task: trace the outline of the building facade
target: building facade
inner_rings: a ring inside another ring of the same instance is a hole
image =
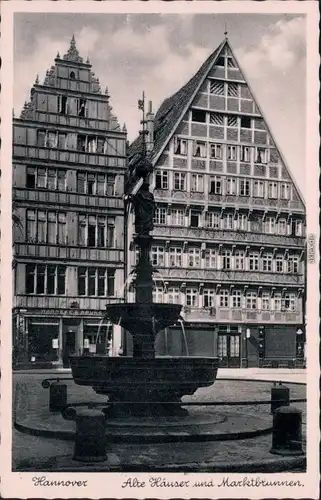
[[[302,366],[304,354],[305,254],[305,208],[304,203],[227,39],[225,39],[187,84],[171,97],[165,100],[154,117],[150,110],[146,117],[146,124],[149,135],[147,146],[154,168],[151,181],[157,206],[155,217],[154,239],[151,258],[158,271],[155,275],[154,301],[183,303],[184,328],[178,325],[162,333],[157,340],[158,354],[180,355],[219,356],[223,367],[284,366]],[[143,137],[139,137],[130,147],[128,190],[133,192],[140,187],[135,177],[135,166],[141,155]],[[134,266],[135,254],[132,250],[130,267]]]
[[[94,352],[97,339],[102,353],[109,347],[105,336],[113,339],[109,345],[110,353],[117,353],[120,343],[120,327],[107,326],[103,318],[106,303],[119,301],[124,283],[124,209],[123,195],[126,164],[126,128],[121,129],[111,110],[108,92],[103,93],[89,61],[83,62],[73,37],[68,51],[62,58],[58,54],[42,85],[37,79],[31,90],[30,102],[25,104],[20,118],[13,119],[13,199],[15,219],[13,233],[14,300],[13,305],[13,338],[14,358],[17,365],[44,364],[52,366],[58,363],[68,365],[68,355],[85,351]]]

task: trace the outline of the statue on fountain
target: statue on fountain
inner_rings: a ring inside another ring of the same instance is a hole
[[[139,235],[148,235],[154,229],[154,225],[155,203],[153,194],[149,191],[149,185],[148,180],[144,179],[142,186],[138,192],[133,198],[132,202],[133,202],[135,217],[135,232]]]

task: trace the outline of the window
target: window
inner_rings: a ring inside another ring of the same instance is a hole
[[[219,113],[210,113],[210,124],[221,126],[225,125],[224,124],[224,115]]]
[[[263,254],[262,259],[262,270],[267,272],[271,272],[272,270],[272,260],[273,258],[272,254]]]
[[[229,250],[223,250],[222,253],[222,269],[225,270],[230,270],[231,268],[231,251]]]
[[[222,145],[220,144],[210,144],[210,157],[216,159],[222,159]]]
[[[200,174],[191,174],[191,192],[204,192],[204,176]]]
[[[37,264],[26,264],[26,294],[65,295],[66,273],[66,267],[62,266]]]
[[[260,181],[254,180],[253,185],[253,197],[257,197],[262,198],[264,197],[264,181]]]
[[[191,267],[200,267],[201,261],[201,253],[200,249],[196,248],[189,248],[188,253],[188,266]]]
[[[252,253],[249,253],[249,270],[252,271],[257,271],[259,268],[259,254],[254,252],[250,252]]]
[[[244,251],[238,250],[236,252],[235,250],[235,255],[234,260],[235,270],[244,270]]]
[[[230,56],[228,56],[227,59],[227,66],[230,68],[235,68],[236,66],[236,65],[232,57]]]
[[[281,304],[281,309],[284,310],[291,311],[295,311],[296,309],[296,297],[294,293],[286,293],[282,299]]]
[[[227,118],[227,126],[230,127],[237,127],[238,125],[238,123],[237,116],[232,115],[228,115]]]
[[[268,155],[268,150],[264,148],[258,147],[257,147],[255,151],[255,162],[258,163],[267,163]]]
[[[28,242],[46,243],[53,244],[66,244],[66,237],[67,233],[66,228],[66,214],[61,212],[40,211],[27,210],[27,215],[26,238]]]
[[[205,158],[207,156],[206,147],[206,143],[202,141],[194,141],[193,144],[193,156]]]
[[[163,266],[165,265],[164,256],[165,255],[164,251],[164,247],[158,246],[153,246],[151,249],[151,255],[152,265],[155,266]]]
[[[249,309],[257,309],[257,293],[255,292],[247,292],[246,297],[246,308]]]
[[[77,150],[80,151],[85,152],[87,148],[87,139],[85,135],[82,135],[78,134],[77,137]]]
[[[115,176],[110,174],[106,174],[85,172],[77,172],[77,192],[91,195],[106,196],[115,196]]]
[[[185,214],[184,209],[172,209],[171,215],[171,219],[172,225],[181,226],[185,225]]]
[[[228,307],[229,303],[229,294],[228,290],[220,290],[220,307]]]
[[[278,224],[278,233],[281,235],[286,235],[287,233],[287,223],[286,219],[279,219]]]
[[[275,262],[276,273],[277,272],[283,272],[284,268],[284,259],[283,255],[276,255]]]
[[[224,95],[224,83],[220,81],[212,80],[210,80],[210,93],[213,94],[220,95]]]
[[[97,247],[114,247],[114,237],[115,217],[98,216],[94,215],[91,216],[79,214],[78,221],[78,243],[80,246]]]
[[[40,147],[45,147],[46,143],[46,131],[42,130],[38,130],[37,133],[37,145]]]
[[[197,307],[198,305],[198,290],[195,288],[186,288],[186,305],[188,306]]]
[[[205,289],[203,290],[204,306],[206,308],[211,307],[215,307],[215,290],[213,289]]]
[[[156,189],[168,189],[168,171],[158,170],[156,172],[156,183],[155,185]]]
[[[156,207],[154,215],[154,223],[157,224],[163,225],[167,223],[167,213],[166,208],[162,208]]]
[[[281,309],[282,298],[281,297],[281,293],[275,293],[274,296],[274,310],[276,311],[280,311]]]
[[[27,167],[26,180],[26,187],[29,188],[35,188],[36,186],[36,168],[32,167]]]
[[[111,296],[115,295],[115,270],[107,268],[85,267],[78,267],[78,296]]]
[[[240,179],[240,196],[250,196],[250,181],[247,179]]]
[[[248,229],[248,216],[245,214],[238,214],[237,223],[237,229],[241,231],[247,231]]]
[[[81,98],[77,100],[77,115],[81,117],[82,117],[86,116],[87,112],[86,105],[86,99],[83,99]]]
[[[200,225],[200,213],[195,211],[191,211],[190,220],[190,227],[199,227]]]
[[[241,304],[242,294],[240,290],[234,290],[233,288],[232,293],[232,307],[235,308],[241,308]]]
[[[168,303],[173,304],[180,304],[181,302],[181,296],[179,288],[177,288],[169,287],[167,293],[167,297]]]
[[[271,199],[276,199],[277,197],[277,183],[275,182],[269,182],[268,185],[268,197]]]
[[[74,81],[75,77],[75,73],[76,72],[72,71],[70,73],[70,79],[73,79]]]
[[[210,178],[210,190],[209,194],[222,194],[222,182],[221,177],[216,177],[216,176]]]
[[[68,100],[67,96],[63,95],[58,95],[57,98],[58,102],[57,107],[59,115],[60,114],[67,114],[67,100]]]
[[[303,236],[303,225],[302,221],[297,220],[296,222],[295,220],[295,235],[298,236]]]
[[[236,179],[234,178],[226,178],[226,195],[236,195]]]
[[[223,66],[224,68],[225,64],[225,60],[224,56],[219,56],[215,63],[215,65],[219,66]]]
[[[164,291],[163,287],[154,287],[153,292],[153,302],[158,303],[163,303],[164,301]]]
[[[294,255],[295,256],[289,256],[287,262],[287,272],[290,273],[298,273],[299,271],[299,260],[298,256]]]
[[[187,155],[187,140],[176,137],[175,139],[174,146],[174,154],[181,155]]]
[[[262,310],[269,310],[270,308],[270,296],[268,292],[262,292],[262,297],[261,301],[262,305]]]
[[[205,252],[205,264],[206,268],[216,269],[217,265],[216,252],[216,250],[212,248],[211,249],[207,249]]]
[[[228,96],[231,97],[238,97],[238,84],[234,83],[228,83]]]
[[[251,158],[250,157],[250,152],[251,148],[247,146],[241,146],[240,149],[240,160],[245,162],[249,162]]]
[[[219,229],[220,227],[220,214],[219,214],[215,212],[206,212],[205,221],[207,229],[208,228]]]
[[[251,128],[251,117],[245,116],[241,116],[240,118],[240,122],[241,128]]]
[[[182,265],[182,248],[178,247],[170,247],[169,252],[169,263],[170,267],[181,267]]]
[[[174,172],[174,190],[180,190],[185,191],[186,189],[186,174],[181,172]]]
[[[237,160],[237,147],[235,146],[228,145],[227,148],[227,160]]]
[[[229,213],[228,213],[224,215],[223,220],[223,228],[226,229],[233,229],[233,226],[234,218],[233,214]]]
[[[266,130],[265,123],[264,125],[264,120],[261,118],[255,118],[255,129],[262,130]]]
[[[275,233],[276,227],[276,221],[275,217],[266,217],[266,219],[264,223],[264,228],[266,233],[273,234]]]
[[[285,200],[289,200],[290,198],[290,185],[285,183],[281,183],[280,186],[280,198]]]
[[[201,110],[192,109],[192,121],[197,122],[206,123],[206,112]]]

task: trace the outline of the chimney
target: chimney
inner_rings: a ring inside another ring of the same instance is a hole
[[[149,101],[148,110],[147,114],[146,115],[146,129],[148,132],[146,140],[146,147],[147,153],[151,152],[153,150],[154,144],[154,121],[155,117],[152,110],[152,101]]]

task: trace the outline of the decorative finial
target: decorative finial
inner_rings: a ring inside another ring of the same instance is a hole
[[[75,49],[76,47],[75,38],[73,33],[72,38],[70,43],[70,47]]]
[[[86,62],[88,64],[90,64],[90,60],[88,55],[87,57]]]
[[[35,82],[36,85],[40,84],[39,83],[39,75],[37,74]]]
[[[108,88],[106,85],[105,91],[105,95],[108,97],[109,97],[109,93]]]
[[[60,59],[60,54],[58,50],[56,57],[58,59]]]
[[[63,59],[69,61],[82,63],[83,61],[82,56],[81,58],[77,49],[74,35],[73,33],[69,48],[67,52],[64,56]]]
[[[122,132],[127,133],[127,128],[125,122],[123,125]]]
[[[12,110],[12,118],[15,118],[15,111],[13,107]]]
[[[228,37],[227,35],[228,35],[227,25],[225,22],[225,29],[224,36],[225,34],[225,39],[229,38]]]

